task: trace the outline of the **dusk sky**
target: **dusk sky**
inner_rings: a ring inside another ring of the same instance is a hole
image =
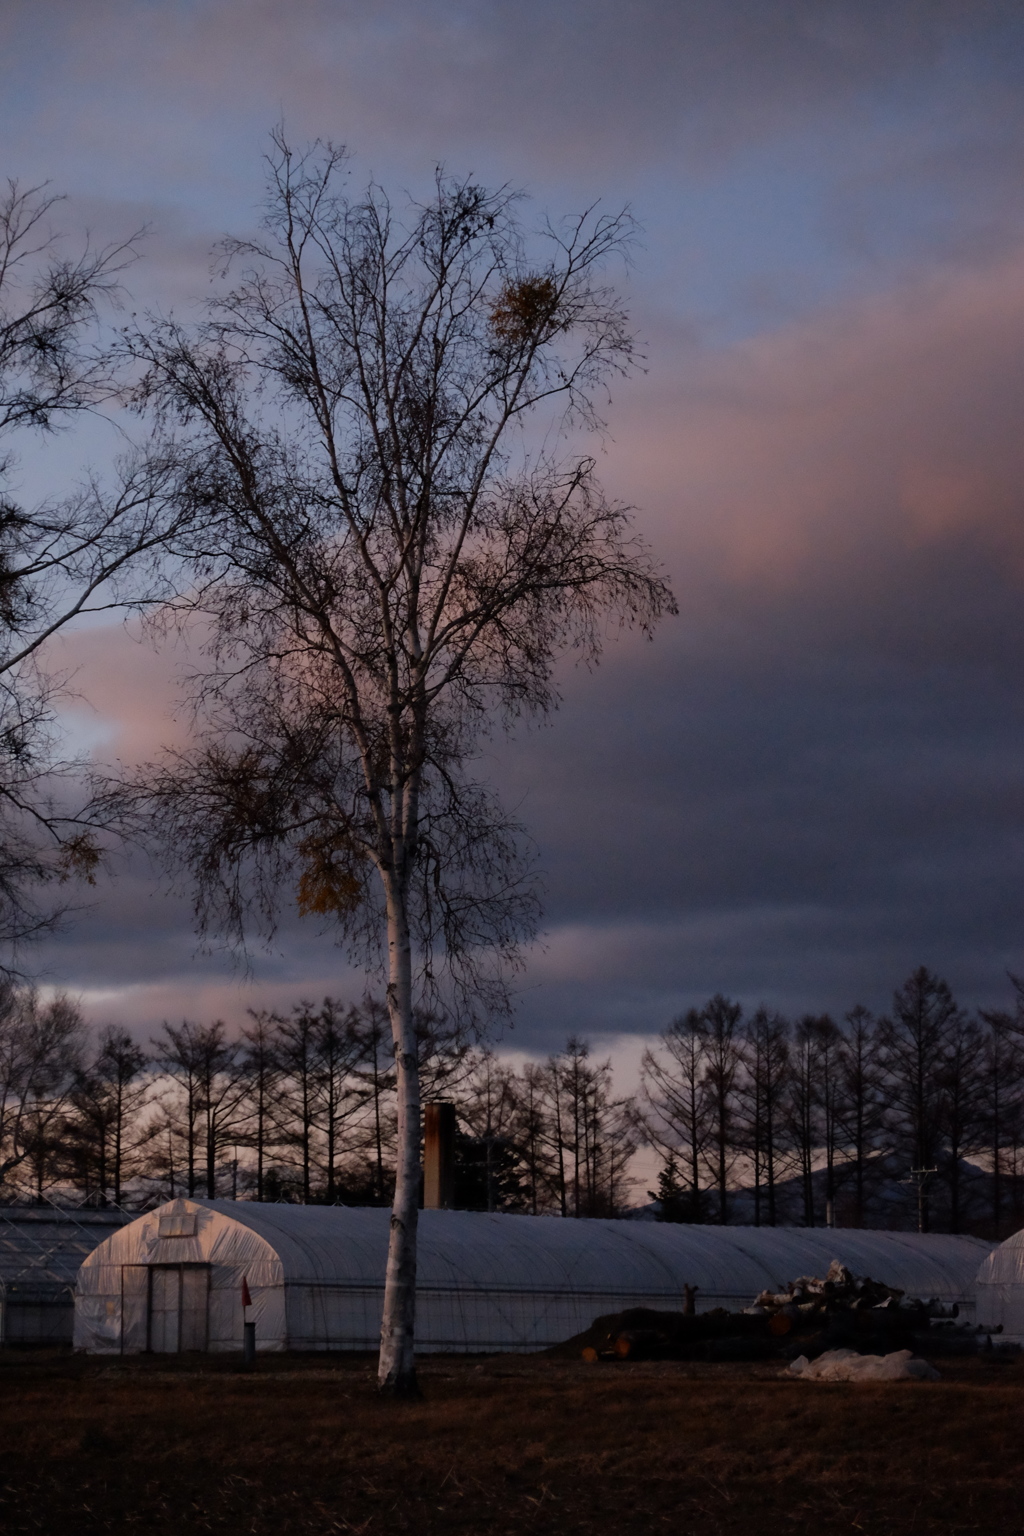
[[[646,352],[646,372],[616,385],[598,465],[608,491],[629,502],[670,577],[681,608],[652,642],[615,642],[595,672],[565,669],[563,707],[547,726],[495,747],[490,766],[535,839],[546,885],[545,932],[524,973],[512,1046],[553,1049],[573,1030],[599,1040],[652,1033],[715,990],[792,1011],[885,1007],[894,985],[919,963],[940,972],[967,1004],[1005,1003],[1008,969],[1024,972],[1024,11],[1018,3],[928,0],[391,0],[0,0],[2,173],[68,193],[61,225],[107,240],[150,226],[129,278],[133,308],[184,312],[210,289],[209,249],[220,235],[254,228],[268,131],[280,120],[297,144],[321,135],[351,147],[356,178],[416,193],[439,160],[458,174],[527,188],[538,213],[630,205],[644,232],[631,270],[618,274]],[[293,916],[244,984],[223,957],[197,955],[188,902],[137,861],[100,882],[91,907],[33,958],[47,980],[81,994],[92,1018],[128,1023],[144,1037],[165,1017],[241,1019],[246,1008],[363,991],[331,939]],[[91,625],[62,644],[79,696],[65,716],[76,740],[105,762],[142,759],[184,730],[174,718],[174,663],[116,625]],[[102,469],[115,437],[98,427],[24,454],[25,493],[59,494],[90,460]]]

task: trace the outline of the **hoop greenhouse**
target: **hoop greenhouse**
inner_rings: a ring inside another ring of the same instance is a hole
[[[823,1274],[833,1259],[912,1294],[956,1303],[971,1316],[975,1273],[992,1245],[975,1238],[848,1230],[716,1227],[427,1210],[420,1214],[417,1308],[417,1344],[424,1351],[532,1350],[583,1331],[597,1315],[639,1305],[678,1309],[686,1286],[697,1285],[697,1309],[746,1306],[759,1291],[802,1274]],[[370,1350],[378,1344],[390,1215],[388,1210],[177,1199],[143,1216],[108,1238],[81,1264],[76,1293],[75,1344],[91,1352],[116,1353],[238,1350],[243,1337],[243,1284],[251,1302],[244,1316],[254,1323],[260,1350]]]

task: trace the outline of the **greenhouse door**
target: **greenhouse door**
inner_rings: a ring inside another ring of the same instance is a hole
[[[149,1315],[149,1349],[159,1353],[173,1353],[207,1349],[208,1335],[209,1265],[175,1265],[171,1266],[151,1266],[150,1271]]]

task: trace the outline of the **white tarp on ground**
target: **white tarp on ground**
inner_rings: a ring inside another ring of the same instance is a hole
[[[824,1274],[832,1259],[908,1292],[972,1308],[974,1272],[990,1245],[972,1238],[845,1230],[730,1228],[426,1210],[420,1217],[416,1340],[423,1350],[519,1350],[541,1348],[584,1330],[597,1315],[639,1305],[678,1310],[686,1284],[698,1286],[697,1309],[746,1306],[765,1287],[776,1289],[799,1274]],[[389,1225],[387,1210],[181,1199],[142,1216],[100,1246],[79,1270],[74,1343],[93,1352],[133,1353],[150,1348],[240,1349],[242,1340],[241,1285],[248,1284],[259,1350],[373,1349],[378,1342]]]
[[[1001,1328],[1008,1338],[1024,1338],[1024,1230],[1015,1234],[993,1250],[981,1265],[976,1278],[977,1302],[977,1322],[985,1328]]]
[[[812,1362],[805,1356],[800,1356],[790,1364],[785,1373],[805,1381],[824,1382],[866,1382],[940,1379],[940,1373],[925,1360],[913,1357],[912,1352],[906,1349],[885,1355],[863,1355],[849,1349],[835,1349],[822,1354]]]

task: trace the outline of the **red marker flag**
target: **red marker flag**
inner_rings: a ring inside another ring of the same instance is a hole
[[[247,1277],[243,1275],[241,1289],[241,1299],[243,1308],[247,1308],[252,1305],[251,1297],[247,1283]]]

